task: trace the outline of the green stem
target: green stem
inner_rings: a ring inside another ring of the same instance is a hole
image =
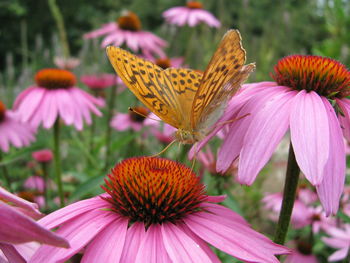
[[[65,28],[63,17],[61,12],[56,2],[56,0],[48,0],[49,7],[52,14],[56,23],[58,29],[59,35],[63,50],[64,57],[67,58],[70,56],[69,43],[68,45],[67,34]]]
[[[11,186],[12,186],[10,177],[6,165],[1,165],[2,175],[6,183],[7,187],[11,192],[12,188]],[[2,159],[2,153],[0,150],[0,163]]]
[[[298,182],[299,177],[300,169],[296,161],[294,152],[291,142],[290,144],[288,160],[286,175],[284,189],[282,205],[276,230],[274,238],[274,242],[283,245],[285,241],[288,229],[295,200]]]
[[[48,203],[50,199],[49,194],[49,178],[48,167],[48,163],[46,162],[41,162],[41,163],[43,174],[45,185],[44,183],[44,188],[45,206],[45,211],[48,211]]]
[[[94,140],[95,126],[95,122],[96,120],[95,115],[92,115],[92,122],[90,126],[90,131],[89,146],[90,153],[92,153],[94,144],[93,138]]]
[[[108,104],[108,108],[106,124],[106,142],[105,140],[106,147],[105,166],[104,168],[106,169],[108,168],[109,158],[111,150],[110,147],[111,133],[112,129],[110,125],[110,121],[111,121],[113,115],[113,111],[115,104],[116,97],[117,85],[113,85],[111,88],[109,101]]]
[[[62,180],[61,171],[61,167],[60,148],[59,137],[60,129],[59,118],[57,118],[54,125],[54,163],[55,169],[56,181],[58,188],[58,192],[60,201],[60,205],[62,208],[65,204],[64,203],[64,194]]]

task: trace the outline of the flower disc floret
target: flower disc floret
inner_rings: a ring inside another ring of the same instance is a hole
[[[5,115],[6,109],[5,105],[1,100],[0,102],[0,122],[4,120],[5,119]]]
[[[38,71],[36,75],[35,76],[35,80],[37,84],[39,87],[43,87],[47,89],[66,89],[72,87],[76,84],[76,78],[74,74],[69,71],[61,69],[45,69]]]
[[[135,107],[134,107],[132,111],[129,112],[131,120],[137,122],[142,123],[147,115],[149,114],[149,110],[147,108],[139,106]]]
[[[140,31],[141,29],[141,23],[139,18],[135,13],[128,11],[117,19],[117,23],[120,28],[125,30],[134,31]]]
[[[170,59],[166,57],[167,58],[160,58],[155,61],[155,64],[164,69],[166,69],[170,67],[171,67],[171,63]]]
[[[186,3],[186,5],[188,8],[195,9],[201,9],[203,8],[203,4],[201,2],[195,1],[190,1]]]
[[[104,197],[104,199],[111,203],[115,212],[128,218],[132,222],[142,222],[147,226],[158,223],[169,222],[174,223],[179,220],[190,214],[201,211],[200,204],[208,198],[205,194],[204,185],[200,183],[199,178],[188,168],[177,162],[161,158],[147,157],[139,157],[127,159],[116,165],[105,181],[107,186],[102,188],[109,194],[109,197]]]
[[[320,96],[324,96],[330,99],[337,98],[344,98],[350,94],[350,72],[344,65],[337,61],[326,57],[306,55],[291,55],[280,60],[274,68],[274,73],[271,74],[272,78],[278,83],[278,85],[290,87],[298,91],[305,90],[309,92],[313,91],[317,92]]]

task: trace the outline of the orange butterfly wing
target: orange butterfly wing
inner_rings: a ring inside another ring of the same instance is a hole
[[[153,63],[138,57],[118,47],[109,46],[106,50],[111,63],[118,75],[139,100],[161,119],[165,122],[177,128],[190,127],[189,113],[192,106],[193,99],[199,86],[201,74],[189,69],[178,69],[172,68],[164,70]],[[188,105],[190,101],[191,106]]]
[[[246,58],[246,53],[242,46],[240,33],[236,30],[229,30],[225,35],[220,43],[218,48],[214,54],[205,71],[199,88],[195,96],[192,107],[191,116],[191,125],[193,130],[197,131],[201,131],[206,135],[214,123],[220,118],[224,111],[228,101],[238,90],[240,87],[241,83],[245,81],[249,75],[255,68],[255,64],[244,65]]]

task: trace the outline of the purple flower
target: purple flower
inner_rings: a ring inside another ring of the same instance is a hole
[[[332,237],[323,237],[322,240],[329,246],[334,248],[338,250],[330,256],[329,255],[328,259],[330,262],[342,260],[342,259],[346,258],[349,252],[350,246],[350,224],[345,224],[343,228],[333,228],[328,230],[327,233]]]
[[[217,29],[221,25],[219,20],[209,12],[203,9],[202,3],[195,1],[190,1],[184,6],[174,7],[167,10],[162,14],[167,23],[176,25],[181,26],[187,25],[193,27],[202,22],[206,24],[211,27],[216,27]]]
[[[0,148],[3,152],[7,152],[9,149],[11,144],[18,148],[23,147],[28,145],[36,139],[34,137],[36,130],[28,124],[20,122],[18,118],[17,114],[12,111],[6,109],[4,104],[0,101]]]
[[[231,163],[239,156],[238,181],[243,184],[251,185],[260,171],[268,161],[279,143],[288,130],[290,130],[291,141],[299,167],[308,180],[317,188],[318,195],[327,215],[336,213],[339,206],[339,200],[343,189],[345,176],[345,150],[343,135],[350,140],[350,100],[346,98],[350,93],[350,73],[343,64],[331,59],[315,56],[293,55],[280,60],[275,68],[274,78],[276,82],[264,82],[245,85],[241,92],[233,98],[221,122],[250,114],[231,124],[231,128],[224,141],[218,154],[217,169],[222,172],[228,169]]]
[[[164,263],[177,262],[220,262],[219,258],[213,252],[207,243],[241,260],[248,262],[254,262],[275,263],[279,262],[274,255],[290,253],[288,249],[280,245],[275,244],[264,236],[253,230],[241,216],[226,208],[215,203],[223,200],[223,196],[215,197],[206,195],[204,187],[194,173],[188,168],[176,162],[167,159],[147,157],[126,159],[113,168],[111,173],[106,180],[105,193],[99,196],[78,202],[56,211],[40,220],[40,224],[49,228],[58,228],[56,232],[69,240],[71,249],[62,249],[44,245],[37,250],[30,262],[45,262],[49,260],[53,262],[64,262],[84,248],[82,262],[160,262]]]
[[[96,98],[75,86],[76,80],[75,76],[71,72],[61,69],[43,69],[36,74],[35,78],[37,85],[28,88],[20,93],[16,99],[14,107],[18,113],[21,120],[29,123],[37,128],[42,123],[44,128],[48,129],[52,127],[58,117],[62,118],[66,125],[74,125],[78,131],[83,129],[83,119],[90,125],[91,121],[90,111],[99,116],[103,115],[96,106],[104,107],[104,100],[100,98]]]
[[[167,42],[150,32],[141,30],[141,23],[137,15],[132,12],[125,12],[122,16],[118,18],[117,23],[113,22],[106,24],[102,25],[100,29],[93,31],[84,35],[84,38],[88,39],[92,38],[96,38],[101,36],[105,36],[103,40],[101,45],[103,48],[111,44],[116,46],[120,46],[124,44],[133,51],[137,53],[140,49],[144,55],[148,56],[152,56],[155,54],[161,57],[165,56],[163,49],[167,44]]]

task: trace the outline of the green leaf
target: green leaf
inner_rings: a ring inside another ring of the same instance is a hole
[[[105,176],[98,175],[90,178],[86,181],[77,187],[75,192],[70,196],[70,201],[75,201],[80,199],[92,193],[96,193],[100,189],[100,185],[104,184],[103,183],[103,180]]]

